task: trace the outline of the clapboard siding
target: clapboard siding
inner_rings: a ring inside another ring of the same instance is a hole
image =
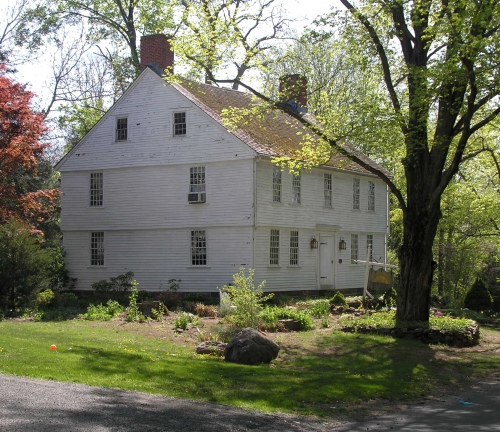
[[[251,157],[256,153],[252,150],[172,87],[166,86],[164,81],[152,71],[146,70],[78,145],[58,166],[60,172],[85,169],[89,170],[114,168],[192,163],[203,163]],[[173,137],[172,126],[173,112],[179,110],[186,111],[187,121],[187,135],[182,137]],[[125,116],[128,118],[128,140],[123,142],[115,142],[115,126],[116,118]]]
[[[80,171],[66,172],[62,174],[61,186],[63,193],[61,222],[63,230],[168,228],[205,225],[214,226],[241,225],[253,225],[253,160],[233,160],[228,162],[182,165],[174,165],[99,170],[95,172],[103,172],[104,196],[102,207],[89,207],[89,196],[90,171]],[[206,192],[207,202],[203,204],[188,204],[190,166],[205,166]]]
[[[134,277],[139,283],[139,290],[159,291],[167,289],[169,279],[181,279],[181,291],[217,292],[217,288],[232,281],[232,276],[241,267],[250,268],[252,264],[253,229],[248,227],[206,228],[207,244],[207,266],[192,266],[190,259],[190,229],[126,230],[104,231],[105,266],[90,267],[90,231],[64,231],[64,249],[69,252],[65,258],[72,277],[77,278],[77,289],[90,289],[92,283],[130,271],[134,271]],[[196,227],[197,230],[205,227]]]

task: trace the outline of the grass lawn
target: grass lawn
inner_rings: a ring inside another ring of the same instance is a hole
[[[344,333],[331,328],[305,332],[268,334],[282,347],[278,359],[269,365],[249,366],[226,363],[220,358],[195,354],[197,329],[177,335],[170,325],[156,322],[142,323],[125,323],[119,320],[108,322],[90,322],[79,320],[56,322],[37,322],[8,320],[0,323],[0,373],[138,391],[197,400],[203,400],[263,411],[321,415],[362,407],[369,402],[412,401],[444,391],[451,386],[500,372],[500,334],[498,330],[481,328],[482,342],[478,347],[461,349],[439,346],[428,346],[418,341],[395,339],[385,336]],[[50,344],[57,344],[57,351],[49,351]],[[206,327],[215,321],[206,320]]]

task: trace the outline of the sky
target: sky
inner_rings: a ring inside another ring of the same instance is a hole
[[[51,61],[52,53],[47,51],[38,56],[40,57],[27,64],[19,66],[15,79],[19,82],[26,84],[29,89],[35,93],[38,97],[40,107],[43,108],[45,100],[49,99],[51,87],[50,83],[51,75]],[[328,12],[333,5],[339,5],[339,0],[282,0],[282,3],[288,12],[287,16],[296,19],[294,26],[300,33],[305,26],[313,21],[317,16]],[[3,10],[9,6],[15,4],[17,0],[0,0],[0,16]],[[0,17],[0,33],[2,21]]]

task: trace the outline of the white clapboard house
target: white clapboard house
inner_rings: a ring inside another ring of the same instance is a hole
[[[302,141],[297,121],[285,114],[252,121],[232,131],[223,126],[221,111],[226,107],[249,107],[251,99],[247,93],[186,81],[166,84],[158,72],[173,64],[173,58],[166,36],[155,35],[141,38],[142,73],[93,128],[56,166],[61,175],[62,204],[61,223],[67,267],[79,290],[91,289],[91,283],[131,271],[141,290],[158,291],[166,289],[170,279],[182,280],[181,292],[217,292],[217,288],[229,283],[239,268],[254,269],[256,283],[266,280],[265,290],[279,292],[292,291],[339,290],[363,287],[365,267],[354,260],[365,260],[368,245],[373,251],[373,259],[385,261],[388,230],[388,191],[383,182],[357,164],[340,162],[333,157],[328,163],[296,176],[281,170],[270,161],[273,156],[293,153]],[[304,94],[298,94],[296,101],[305,107]]]

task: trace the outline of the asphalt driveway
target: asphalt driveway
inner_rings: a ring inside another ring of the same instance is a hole
[[[399,406],[392,412],[372,416],[360,422],[343,419],[318,419],[281,415],[269,415],[208,403],[202,403],[125,391],[106,389],[81,385],[0,375],[0,431],[18,432],[23,431],[41,432],[46,431],[126,432],[163,431],[177,432],[196,431],[202,432],[251,431],[267,432],[276,431],[407,431],[425,432],[430,431],[500,431],[500,380],[496,379],[481,383],[453,395],[449,395],[441,399],[430,399],[415,406]]]

